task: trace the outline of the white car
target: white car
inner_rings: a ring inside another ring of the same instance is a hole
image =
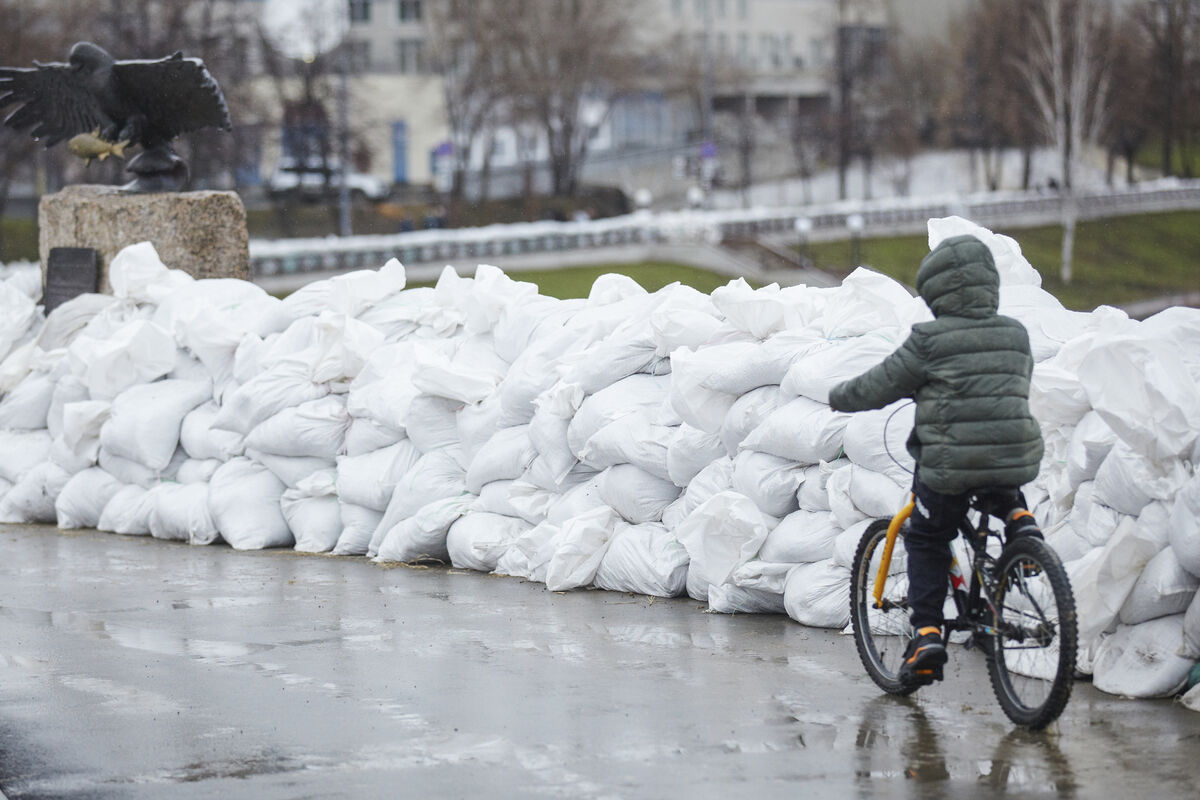
[[[268,182],[268,187],[272,195],[295,191],[307,199],[316,199],[323,195],[327,188],[335,194],[341,189],[341,171],[336,161],[329,161],[323,169],[319,162],[310,161],[307,167],[302,167],[294,160],[289,159],[280,162]],[[373,201],[379,201],[388,198],[389,188],[385,182],[371,175],[350,171],[347,175],[347,184],[353,196],[361,196]],[[325,180],[328,171],[328,184]]]

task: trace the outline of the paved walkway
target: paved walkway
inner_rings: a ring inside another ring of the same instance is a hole
[[[1081,682],[1062,722],[1046,736],[1015,731],[998,711],[979,655],[955,650],[947,682],[908,702],[882,696],[863,674],[849,638],[775,617],[703,614],[697,603],[595,591],[549,593],[539,584],[447,569],[383,569],[364,560],[205,548],[90,532],[63,533],[46,526],[0,526],[0,786],[9,798],[289,798],[308,797],[815,798],[1056,796],[1086,798],[1194,798],[1200,716],[1167,701],[1133,702],[1107,697]]]

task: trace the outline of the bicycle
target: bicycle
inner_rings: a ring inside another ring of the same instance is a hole
[[[954,632],[967,632],[966,649],[979,648],[985,655],[992,687],[1001,707],[1012,722],[1037,731],[1059,717],[1070,697],[1076,660],[1077,628],[1074,599],[1066,572],[1054,551],[1039,537],[1020,535],[1008,540],[1003,531],[1003,520],[1013,505],[1011,492],[981,491],[971,495],[969,509],[957,528],[970,554],[970,580],[962,571],[957,552],[952,562],[948,589],[958,613],[945,619],[947,641]],[[878,520],[868,527],[857,547],[851,573],[851,617],[854,637],[861,660],[873,681],[888,694],[908,695],[921,685],[903,682],[898,678],[905,650],[914,633],[909,618],[903,538],[905,524],[914,509],[912,499],[890,520]],[[999,531],[993,530],[990,521],[995,516],[1001,523]],[[979,515],[972,523],[972,510]]]

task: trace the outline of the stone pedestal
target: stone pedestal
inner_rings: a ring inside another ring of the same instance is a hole
[[[150,240],[166,267],[182,270],[196,278],[251,278],[245,210],[239,197],[233,192],[206,191],[179,193],[121,194],[115,186],[75,185],[41,199],[39,209],[39,251],[44,281],[49,252],[52,247],[87,247],[99,251],[101,259],[100,285],[102,291],[109,292],[108,266],[114,256],[126,246]]]

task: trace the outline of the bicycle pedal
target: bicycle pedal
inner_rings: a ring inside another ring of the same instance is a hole
[[[939,682],[944,680],[944,672],[941,666],[926,668],[912,670],[906,677],[905,681],[906,685],[920,687],[929,685],[935,682]]]

